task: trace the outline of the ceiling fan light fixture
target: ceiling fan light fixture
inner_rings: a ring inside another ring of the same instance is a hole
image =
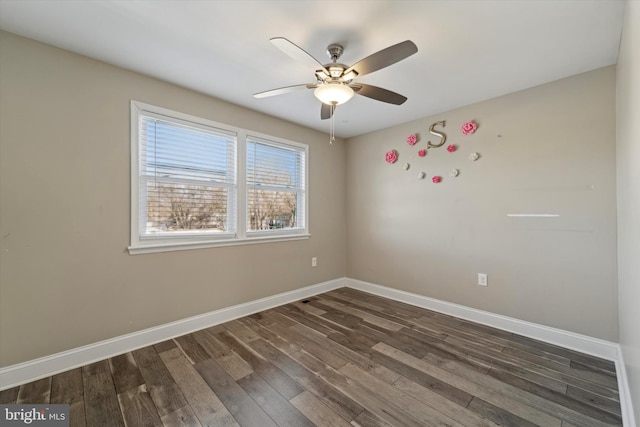
[[[326,105],[339,105],[344,103],[351,99],[354,95],[354,92],[352,88],[340,82],[328,82],[317,87],[314,91],[314,96]]]
[[[354,79],[358,76],[358,74],[357,72],[352,70],[348,73],[343,75],[342,78],[343,81],[350,81]]]

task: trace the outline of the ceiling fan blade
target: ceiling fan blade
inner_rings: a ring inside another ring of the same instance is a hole
[[[403,104],[407,99],[406,97],[395,92],[375,86],[363,84],[359,84],[350,86],[354,89],[355,93],[372,99],[392,104],[399,105]]]
[[[328,76],[330,75],[328,70],[316,59],[303,49],[298,46],[287,39],[282,37],[270,38],[270,40],[273,44],[286,54],[294,59],[306,64],[310,67],[314,67],[321,70]]]
[[[330,119],[332,116],[334,112],[336,107],[322,103],[321,104],[321,119],[323,120]]]
[[[287,93],[301,89],[310,89],[318,86],[314,84],[299,84],[301,85],[296,85],[279,88],[257,93],[253,95],[256,98],[263,98]]]
[[[347,75],[352,71],[356,71],[359,77],[376,71],[400,61],[412,55],[418,51],[417,46],[410,40],[405,41],[379,51],[363,59],[345,71],[342,75]]]

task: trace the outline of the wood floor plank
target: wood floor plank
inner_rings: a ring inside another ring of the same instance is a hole
[[[151,397],[158,410],[160,416],[162,417],[179,409],[187,405],[187,402],[158,354],[154,348],[151,346],[134,351],[133,354]]]
[[[577,387],[569,386],[568,387],[566,395],[586,404],[608,412],[620,417],[622,416],[620,402],[616,400],[605,398],[599,395]]]
[[[300,350],[299,346],[286,340],[254,320],[248,317],[237,320],[256,333],[262,338],[267,341],[286,354],[290,354]]]
[[[402,410],[387,401],[380,395],[371,393],[357,383],[345,377],[345,376],[329,367],[319,374],[328,383],[329,383],[343,394],[359,404],[378,417],[393,425],[413,427],[423,427],[424,423],[410,416]]]
[[[603,369],[603,367],[591,364],[583,363],[573,360],[569,363],[571,367],[577,370],[581,370],[603,374],[607,376],[612,378],[616,378],[616,372],[607,369]]]
[[[148,392],[145,383],[135,388],[130,388],[123,392],[117,395],[124,420],[126,426],[158,427],[163,425],[157,410]]]
[[[50,404],[69,404],[69,416],[70,426],[77,427],[84,427],[86,424],[86,419],[84,399],[84,389],[81,368],[77,368],[52,376],[51,389]]]
[[[221,426],[229,427],[238,425],[236,421],[224,405],[184,355],[177,347],[168,351],[163,352],[159,355],[183,394],[198,420],[205,426]]]
[[[429,352],[430,347],[419,341],[405,335],[397,333],[393,334],[387,334],[377,329],[372,325],[365,322],[357,326],[354,332],[355,336],[363,336],[367,337],[372,341],[379,342],[383,342],[391,346],[402,350],[416,357],[422,358]]]
[[[549,367],[553,369],[557,367],[557,365],[570,366],[572,360],[565,358],[552,358],[548,357],[548,353],[537,351],[532,352],[531,350],[528,351],[521,348],[516,348],[508,345],[502,350],[504,354],[509,354],[523,360],[527,360],[536,364]]]
[[[530,407],[527,403],[515,399],[511,396],[503,394],[499,391],[493,390],[448,371],[395,349],[382,343],[373,347],[375,351],[391,360],[401,363],[396,369],[402,366],[402,372],[406,372],[406,377],[428,388],[428,383],[420,378],[425,374],[437,378],[467,393],[471,396],[476,396],[538,425],[559,427],[562,421],[538,409]]]
[[[20,387],[18,386],[19,387],[15,387],[0,391],[0,404],[15,404],[17,400],[18,394]]]
[[[263,410],[226,372],[214,359],[208,359],[195,365],[196,369],[209,386],[224,404],[225,406],[241,426],[250,426],[263,427],[276,426],[272,419]]]
[[[443,361],[439,366],[451,373],[454,372],[459,376],[493,390],[503,394],[507,394],[514,398],[523,402],[532,407],[562,419],[575,423],[581,424],[585,427],[590,426],[594,427],[607,425],[607,423],[583,414],[572,408],[567,407],[555,401],[549,400],[534,393],[529,390],[524,390],[512,384],[504,382],[492,376],[480,374],[462,365],[447,361]],[[516,382],[521,380],[514,376],[510,381]],[[425,366],[426,362],[420,361],[417,365]],[[427,365],[431,367],[434,365]]]
[[[174,340],[178,346],[183,352],[191,362],[193,364],[201,362],[211,357],[200,345],[194,338],[193,334],[188,334],[183,336],[175,338]]]
[[[425,316],[425,310],[411,305],[384,298],[358,290],[347,288],[343,288],[329,293],[332,295],[336,294],[341,295],[347,295],[358,300],[368,302],[378,307],[380,311],[390,310],[398,314],[403,313],[407,316],[417,318]]]
[[[487,375],[498,380],[503,384],[508,384],[518,390],[527,392],[531,395],[539,396],[548,402],[552,402],[556,405],[558,405],[607,424],[619,425],[622,421],[620,417],[580,401],[573,398],[538,385],[503,370],[498,370],[492,369]],[[567,415],[567,421],[578,424],[581,420],[577,418],[570,418]]]
[[[82,366],[82,374],[83,378],[89,376],[94,375],[99,373],[110,372],[110,369],[108,360],[104,360],[96,362],[86,365]]]
[[[268,360],[257,352],[252,348],[243,343],[236,337],[226,331],[218,335],[219,339],[229,346],[237,354],[257,373],[284,397],[289,399],[301,393],[304,389],[296,381],[286,374],[270,360]]]
[[[431,337],[425,337],[423,333],[415,330],[408,330],[404,329],[398,332],[422,343],[424,349],[428,351],[428,354],[433,354],[442,358],[447,359],[455,360],[468,365],[479,372],[483,373],[487,373],[493,366],[490,362],[476,357],[470,352],[468,347],[460,348],[455,347],[448,343],[442,340],[435,340]]]
[[[366,410],[365,410],[350,422],[355,427],[393,427],[392,425],[383,420],[377,416]]]
[[[238,380],[253,373],[253,371],[249,364],[243,360],[240,356],[233,352],[216,359],[221,366],[236,380]]]
[[[295,311],[299,312],[304,316],[307,314],[302,312],[297,308],[286,305],[270,309],[262,312],[263,316],[269,319],[269,325],[276,323],[280,324],[287,327],[293,326],[297,323],[287,315],[284,315],[289,311]]]
[[[394,384],[395,387],[407,394],[408,394],[439,411],[450,418],[466,426],[485,427],[495,427],[497,424],[466,408],[451,401],[403,376],[401,376]]]
[[[198,343],[211,357],[218,358],[223,356],[227,354],[231,351],[228,346],[224,344],[219,340],[215,336],[211,331],[213,329],[209,328],[210,329],[194,332],[192,335]],[[226,332],[227,330],[223,328],[220,332]]]
[[[316,300],[320,297],[315,296],[304,300],[307,302],[297,301],[287,305],[295,307],[303,311],[317,316],[321,316],[325,312],[307,303],[312,300]]]
[[[438,313],[437,315],[441,316],[445,316],[450,319],[456,324],[460,327],[464,327],[466,331],[467,330],[475,331],[476,334],[480,333],[484,336],[488,336],[492,337],[501,338],[506,340],[510,340],[514,333],[507,331],[501,330],[493,327],[474,322],[464,319],[459,318],[449,315]]]
[[[171,339],[155,344],[154,347],[157,353],[159,353],[170,350],[177,347],[176,343],[172,340]]]
[[[317,316],[306,313],[296,307],[283,306],[278,308],[279,313],[283,313],[282,315],[288,319],[296,321],[292,324],[287,325],[277,321],[273,322],[269,325],[264,326],[268,328],[273,325],[276,324],[288,327],[293,327],[299,324],[305,325],[319,332],[325,336],[332,333],[339,332],[347,328],[328,320],[321,316]]]
[[[470,340],[489,348],[494,348],[501,347],[503,350],[510,347],[534,353],[540,356],[557,362],[563,364],[567,364],[567,358],[553,353],[547,352],[539,348],[528,346],[513,339],[514,334],[510,334],[508,338],[494,334],[487,334],[480,330],[469,327],[470,323],[461,321],[450,316],[434,313],[420,318],[418,324],[444,332],[451,336]]]
[[[320,372],[325,369],[327,365],[318,359],[303,350],[299,350],[299,351],[288,356],[290,357],[314,373],[318,374]]]
[[[539,341],[526,337],[514,334],[511,339],[527,346],[543,350],[543,351],[576,361],[590,366],[594,366],[615,374],[615,364],[614,362],[591,356],[551,344]]]
[[[94,370],[99,365],[95,365],[92,369],[83,370],[83,383],[86,418],[86,426],[104,426],[123,427],[125,426],[116,393],[115,386],[110,372],[104,369]]]
[[[17,404],[45,404],[50,403],[51,382],[53,378],[47,377],[21,386],[18,393],[17,400]]]
[[[302,386],[313,394],[326,405],[343,418],[350,420],[356,417],[364,409],[361,405],[335,388],[333,384],[322,380],[311,371],[264,341],[262,340],[256,340],[251,343],[251,347],[268,359]]]
[[[379,326],[390,331],[397,331],[406,326],[399,323],[354,307],[350,306],[327,299],[320,300],[323,304],[348,314],[358,317],[362,320],[365,320],[372,324]]]
[[[133,388],[137,388],[143,384],[144,384],[144,380],[139,370],[132,353],[129,352],[109,359],[110,368],[116,389],[118,394]]]
[[[208,331],[212,334],[214,335],[225,331],[227,330],[225,327],[220,324],[209,327],[209,328],[205,329]],[[263,315],[260,313],[255,314],[261,316]]]
[[[312,302],[313,305],[326,311],[323,315],[318,317],[329,320],[336,324],[340,325],[349,329],[352,329],[361,322],[362,319],[358,317],[342,311],[334,309],[330,307],[319,302]]]
[[[329,351],[306,336],[291,328],[284,327],[280,325],[270,325],[269,329],[285,339],[289,341],[296,342],[298,346],[307,352],[313,354],[333,368],[338,369],[346,364],[348,362],[341,357]]]
[[[187,405],[172,412],[162,417],[162,421],[164,426],[169,427],[197,427],[202,425],[197,418],[194,413],[191,407]]]
[[[390,310],[388,306],[386,306],[386,299],[377,304],[373,304],[369,302],[340,293],[330,292],[318,296],[324,299],[329,299],[347,305],[351,305],[356,307],[361,310],[407,326],[410,324],[410,319],[414,319],[416,316],[409,311],[401,310]]]
[[[451,338],[447,338],[446,342],[458,348],[463,348],[474,357],[487,363],[495,370],[499,369],[506,370],[511,373],[539,385],[563,394],[567,391],[567,383],[556,378],[562,375],[543,367],[537,366],[524,361],[517,361],[506,356],[498,350],[494,351],[485,348],[481,350],[474,348],[463,341]]]
[[[243,341],[248,342],[260,338],[260,336],[256,333],[242,324],[242,323],[236,320],[232,320],[232,321],[222,324],[225,328],[241,339]]]
[[[359,384],[366,389],[374,393],[383,395],[386,401],[398,408],[411,417],[424,425],[431,425],[464,426],[458,422],[421,401],[416,399],[411,395],[392,385],[388,384],[361,370],[350,362],[338,371]]]
[[[458,322],[447,319],[445,322],[438,317],[429,317],[429,325],[434,328],[449,336],[444,340],[455,339],[464,339],[469,342],[478,347],[501,351],[506,345],[505,339],[492,335],[488,335],[472,330],[467,330],[460,326]]]
[[[345,346],[338,344],[336,341],[328,339],[327,337],[312,329],[300,324],[291,328],[305,335],[308,339],[312,340],[325,348],[329,351],[350,362],[355,364],[362,369],[373,374],[387,382],[392,383],[399,378],[399,374],[373,361],[361,353],[355,351]]]
[[[448,375],[435,376],[411,366],[404,361],[395,357],[395,351],[401,352],[393,347],[387,347],[394,350],[386,353],[377,350],[375,346],[372,355],[374,360],[401,375],[413,379],[413,381],[439,395],[456,403],[461,406],[466,407],[471,400],[473,395],[458,387],[452,384],[451,377]],[[409,356],[414,357],[405,353]]]
[[[590,366],[583,363],[572,361],[569,367],[571,375],[581,378],[596,384],[602,385],[609,388],[617,388],[617,377],[615,373],[604,370],[596,366]]]
[[[270,417],[275,421],[278,426],[299,427],[312,427],[313,423],[292,405],[289,401],[285,399],[258,375],[253,373],[236,381]]]
[[[290,400],[290,401],[304,416],[317,426],[348,427],[352,427],[349,423],[328,407],[321,402],[321,401],[308,391],[304,391]]]
[[[481,399],[474,397],[467,408],[479,414],[483,417],[494,422],[496,424],[501,426],[518,427],[536,427],[537,425],[489,403]]]
[[[293,327],[297,324],[303,324],[326,335],[337,332],[339,333],[345,330],[349,330],[350,326],[325,318],[326,311],[321,315],[316,315],[302,310],[295,306],[285,305],[277,308],[278,312],[297,322],[289,327]],[[317,304],[317,300],[313,300],[310,304]]]
[[[522,377],[554,390],[565,393],[567,384],[583,388],[597,394],[601,394],[605,397],[616,397],[617,393],[612,389],[616,384],[609,381],[598,381],[602,374],[577,370],[569,366],[556,364],[552,367],[545,365],[541,366],[527,360],[521,359],[507,353],[489,348],[476,348],[473,343],[459,337],[450,336],[445,341],[450,345],[447,350],[452,351],[463,349],[465,353],[471,355],[476,359],[486,362],[489,366],[502,368]]]

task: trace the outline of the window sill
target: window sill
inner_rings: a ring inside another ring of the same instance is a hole
[[[254,244],[271,243],[286,241],[306,240],[310,238],[311,234],[297,234],[290,235],[251,237],[243,239],[234,239],[214,241],[194,242],[155,243],[149,243],[141,245],[132,245],[127,248],[130,255],[188,250],[207,248],[244,245]]]

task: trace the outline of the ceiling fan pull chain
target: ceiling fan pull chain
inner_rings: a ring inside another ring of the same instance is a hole
[[[335,104],[332,104],[331,107],[330,129],[330,145],[332,145],[335,140],[335,121],[334,123]]]

